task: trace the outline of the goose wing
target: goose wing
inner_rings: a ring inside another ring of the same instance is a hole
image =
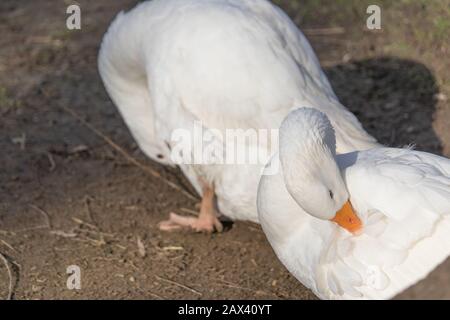
[[[425,277],[450,254],[450,160],[427,153],[403,149],[380,148],[358,153],[355,163],[344,169],[344,175],[355,210],[360,214],[365,226],[362,235],[352,236],[341,230],[336,231],[335,237],[323,259],[320,269],[321,288],[332,298],[367,298],[384,299],[392,297]]]

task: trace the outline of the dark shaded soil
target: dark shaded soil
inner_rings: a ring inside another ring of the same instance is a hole
[[[65,27],[65,3],[58,1],[23,1],[1,0],[0,5],[0,158],[0,252],[9,259],[14,276],[14,299],[108,298],[190,298],[195,299],[218,298],[234,299],[261,298],[315,299],[313,295],[292,277],[277,260],[258,225],[236,222],[223,234],[160,233],[155,225],[171,211],[195,210],[195,202],[169,187],[164,180],[168,180],[180,185],[187,185],[179,172],[162,167],[145,158],[137,148],[123,122],[105,92],[97,73],[96,56],[101,38],[113,16],[122,9],[131,7],[135,1],[80,1],[83,17],[82,31],[67,31]],[[369,132],[386,144],[395,146],[416,143],[418,149],[449,155],[450,138],[448,134],[450,115],[448,102],[435,98],[439,91],[434,74],[423,64],[412,60],[384,56],[378,48],[389,37],[383,32],[367,33],[364,38],[356,38],[352,32],[309,36],[341,101],[357,115]],[[403,298],[450,298],[450,264],[446,263],[422,283],[404,294]],[[159,179],[145,173],[124,158],[58,105],[73,109],[124,148],[141,162],[159,172],[163,178]],[[66,268],[70,265],[79,265],[82,273],[82,290],[68,291]],[[4,266],[0,263],[0,295],[6,297],[8,290],[8,275]],[[350,30],[357,22],[349,20],[343,27]]]

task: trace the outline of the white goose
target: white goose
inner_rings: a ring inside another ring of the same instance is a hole
[[[344,152],[375,147],[377,142],[363,130],[358,120],[339,103],[307,40],[290,19],[277,7],[265,0],[156,0],[140,4],[128,13],[121,13],[115,18],[103,40],[99,56],[99,70],[107,91],[118,108],[141,149],[153,160],[174,166],[170,156],[172,146],[171,135],[176,128],[192,128],[194,121],[200,121],[204,127],[223,131],[227,129],[277,129],[284,118],[294,106],[305,105],[313,106],[328,115],[336,131],[337,152]],[[185,165],[180,167],[203,198],[199,218],[186,218],[171,213],[170,219],[159,226],[164,230],[187,226],[199,231],[221,229],[213,203],[216,195],[219,211],[230,218],[257,221],[256,196],[261,167],[248,165]],[[271,148],[276,149],[276,141],[272,141]]]
[[[450,254],[450,160],[439,156],[407,149],[379,148],[336,155],[336,144],[334,130],[326,115],[314,109],[303,108],[290,112],[280,127],[280,151],[270,162],[280,162],[280,169],[276,175],[265,175],[261,178],[258,193],[258,207],[260,222],[268,239],[280,260],[296,278],[323,299],[355,299],[360,298],[383,299],[390,298],[424,277]]]

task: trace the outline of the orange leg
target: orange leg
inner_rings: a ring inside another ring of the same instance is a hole
[[[219,232],[223,230],[222,224],[217,217],[216,211],[214,208],[214,198],[215,194],[213,188],[206,185],[203,189],[203,195],[201,204],[199,217],[190,217],[182,216],[172,212],[169,216],[169,219],[159,223],[159,229],[165,231],[171,231],[183,228],[189,228],[197,232],[206,232],[211,233],[215,230]]]

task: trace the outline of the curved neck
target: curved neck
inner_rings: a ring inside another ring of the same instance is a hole
[[[316,109],[304,108],[300,108],[290,113],[283,122],[280,128],[280,139],[279,148],[280,160],[287,189],[294,199],[298,202],[299,196],[305,192],[309,184],[318,179],[321,174],[327,170],[334,170],[336,151],[336,141],[333,128],[329,120],[326,115]]]

